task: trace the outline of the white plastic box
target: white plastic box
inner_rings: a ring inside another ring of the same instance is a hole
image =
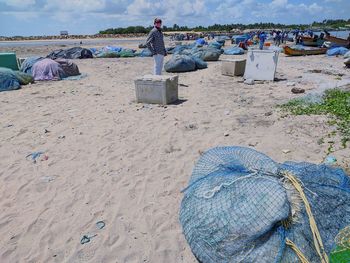
[[[222,60],[221,71],[222,75],[235,76],[243,76],[245,71],[246,61],[246,59],[228,59],[226,60]]]
[[[178,100],[178,76],[174,75],[175,76],[163,75],[146,75],[142,77],[135,80],[136,99],[138,103],[146,103],[159,104],[163,104],[163,105],[172,103]]]
[[[276,71],[279,53],[278,51],[268,50],[257,50],[249,49],[247,55],[247,59],[244,76],[244,79],[261,80],[274,80]]]

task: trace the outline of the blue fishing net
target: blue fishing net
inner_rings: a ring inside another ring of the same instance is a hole
[[[5,91],[15,90],[20,88],[20,83],[14,71],[10,69],[0,67],[0,92]]]
[[[180,211],[180,220],[184,234],[196,258],[202,263],[255,262],[263,263],[280,262],[286,263],[299,262],[297,255],[286,243],[286,239],[292,240],[310,262],[320,262],[320,258],[314,246],[313,238],[307,213],[298,193],[283,175],[283,171],[289,171],[300,181],[309,202],[324,244],[325,251],[328,255],[334,246],[334,239],[339,231],[350,223],[350,186],[349,178],[342,169],[322,165],[288,162],[281,164],[275,162],[267,156],[252,149],[241,147],[218,147],[210,150],[203,154],[195,166],[188,186],[184,191],[184,195]]]

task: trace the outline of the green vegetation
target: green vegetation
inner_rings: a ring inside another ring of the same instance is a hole
[[[229,32],[233,30],[258,29],[288,29],[286,30],[299,29],[304,30],[310,28],[329,29],[350,28],[350,19],[346,20],[340,19],[335,20],[324,20],[321,22],[314,22],[311,24],[295,24],[289,25],[270,23],[261,23],[247,24],[249,25],[239,23],[235,24],[223,24],[225,25],[215,24],[207,27],[199,26],[194,27],[180,26],[176,24],[172,26],[164,26],[163,29],[165,32],[178,31],[188,31],[205,32],[218,31],[225,32]],[[152,26],[145,27],[141,26],[131,26],[124,28],[112,28],[100,31],[99,34],[119,34],[142,33],[148,33],[152,27]]]
[[[312,23],[312,27],[327,28],[335,29],[342,28],[349,28],[350,26],[350,19],[346,20],[341,19],[338,19],[334,20],[324,20],[321,22],[314,22]]]
[[[301,99],[296,99],[292,100],[285,104],[280,107],[294,115],[313,115],[311,114],[320,115],[326,115],[330,116],[329,124],[336,126],[342,137],[342,145],[345,149],[347,141],[350,141],[350,92],[337,89],[332,89],[325,92],[322,102],[318,103],[310,103],[305,100]]]
[[[142,33],[146,34],[147,33],[151,30],[152,27],[148,27],[146,28],[142,26],[130,26],[126,28],[112,28],[104,30],[99,32],[101,34],[129,34]]]

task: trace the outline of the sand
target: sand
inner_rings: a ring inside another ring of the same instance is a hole
[[[74,81],[39,82],[24,87],[20,90],[0,93],[0,237],[0,262],[117,262],[121,263],[158,262],[197,262],[185,240],[178,219],[179,208],[182,197],[181,190],[186,187],[194,164],[202,152],[214,146],[237,145],[251,147],[265,153],[277,161],[302,161],[322,163],[327,154],[329,141],[334,141],[334,152],[339,164],[346,166],[350,155],[349,148],[342,150],[339,136],[327,136],[336,129],[328,125],[326,116],[288,116],[275,106],[292,98],[303,96],[291,93],[288,82],[294,82],[295,86],[305,88],[307,93],[315,92],[323,85],[343,84],[349,76],[349,70],[344,69],[340,57],[313,56],[309,57],[285,57],[282,53],[279,59],[276,82],[257,82],[253,85],[245,85],[240,77],[221,76],[220,62],[211,62],[207,69],[189,73],[179,74],[179,95],[181,100],[178,104],[166,106],[135,104],[134,79],[139,76],[152,73],[153,58],[132,58],[75,60],[81,70],[87,77]],[[44,152],[35,163],[25,156],[38,151]],[[84,235],[95,235],[90,242],[83,245],[79,242]],[[48,49],[34,48],[30,54],[47,54]],[[327,73],[308,73],[312,69],[328,69]],[[95,223],[101,220],[107,225],[102,229],[98,229]],[[19,49],[20,56],[28,54]],[[342,77],[333,74],[346,74]]]

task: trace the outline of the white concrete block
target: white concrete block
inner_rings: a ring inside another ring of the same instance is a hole
[[[135,80],[136,99],[138,103],[144,103],[161,104],[166,105],[164,104],[169,104],[178,100],[178,76],[162,75],[146,75],[142,77]]]
[[[221,71],[222,75],[235,76],[243,76],[244,74],[246,62],[246,59],[228,59],[226,60],[222,60]]]
[[[277,66],[279,52],[271,50],[257,50],[249,49],[247,55],[247,59],[244,76],[245,79],[262,80],[274,80]]]

